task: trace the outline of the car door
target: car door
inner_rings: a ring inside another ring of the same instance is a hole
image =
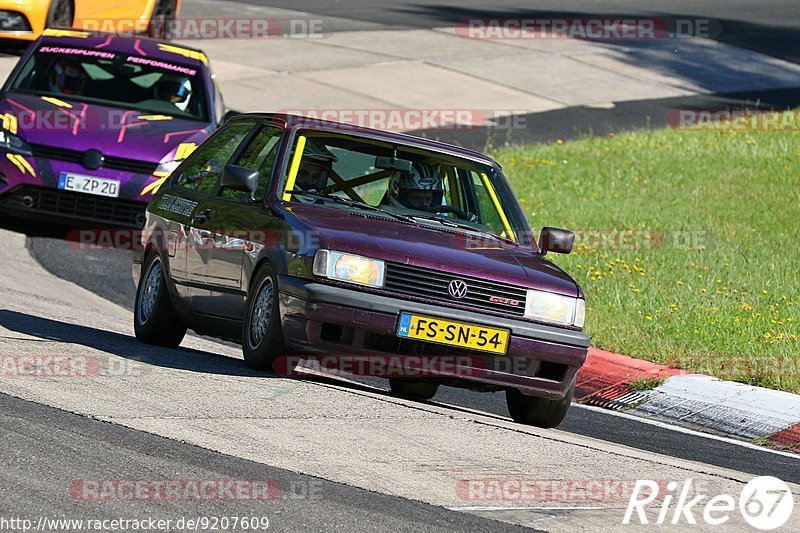
[[[256,125],[255,121],[237,121],[220,129],[198,148],[181,172],[176,181],[176,190],[180,190],[184,198],[193,204],[188,218],[181,227],[176,228],[178,246],[174,257],[175,267],[171,267],[175,281],[187,287],[191,300],[191,307],[197,312],[208,312],[210,287],[218,283],[210,276],[206,267],[215,245],[214,241],[215,235],[213,228],[216,223],[215,217],[217,210],[216,199],[212,195],[216,189],[224,167],[242,142]]]
[[[268,189],[284,133],[283,127],[266,123],[261,125],[233,157],[229,163],[260,172],[258,187],[254,194],[220,187],[215,192],[214,210],[213,245],[207,257],[205,277],[209,291],[207,304],[214,306],[208,313],[240,321],[244,313],[244,296],[242,272],[244,254],[252,252],[255,246],[261,246],[277,240],[277,223],[256,227],[254,221],[264,219],[260,215],[264,209],[264,198]]]

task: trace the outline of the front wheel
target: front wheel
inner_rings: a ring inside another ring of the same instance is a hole
[[[187,328],[179,319],[172,306],[166,283],[161,256],[157,253],[151,253],[147,257],[142,270],[143,274],[140,280],[137,289],[134,313],[134,327],[136,338],[144,343],[167,347],[177,347],[181,342],[186,334]]]
[[[259,269],[254,278],[252,286],[253,290],[248,294],[245,319],[243,322],[242,341],[244,360],[248,367],[258,370],[267,370],[271,369],[273,361],[284,351],[280,321],[278,298],[278,288],[276,278],[270,266],[266,264]]]
[[[507,389],[506,398],[508,410],[511,417],[515,422],[545,428],[554,428],[562,422],[568,411],[575,389],[575,382],[574,380],[565,397],[559,400],[553,400],[525,395],[516,389]]]
[[[438,390],[439,384],[430,382],[407,379],[395,378],[390,378],[390,388],[393,393],[407,399],[421,401],[433,399]]]

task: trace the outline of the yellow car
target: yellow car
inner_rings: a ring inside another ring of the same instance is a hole
[[[47,28],[70,28],[126,34],[150,32],[161,21],[177,17],[181,0],[0,0],[0,39],[14,39],[33,41]]]

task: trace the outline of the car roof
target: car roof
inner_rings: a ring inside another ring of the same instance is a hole
[[[144,56],[164,61],[168,61],[200,66],[209,64],[205,54],[201,50],[160,40],[143,37],[121,37],[108,33],[77,30],[61,30],[47,29],[39,39],[40,45],[67,47],[91,48],[105,51]]]
[[[376,137],[386,141],[412,145],[434,151],[444,151],[449,153],[484,162],[490,165],[497,163],[487,155],[476,151],[445,143],[403,133],[381,130],[350,124],[291,114],[254,112],[240,114],[230,119],[232,121],[249,118],[268,120],[282,124],[287,128],[303,128],[324,130],[328,131],[337,130],[343,133]]]

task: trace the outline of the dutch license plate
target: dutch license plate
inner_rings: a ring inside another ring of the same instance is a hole
[[[117,198],[119,195],[120,182],[116,180],[63,172],[59,174],[58,188],[60,189],[73,191],[96,195]]]
[[[509,330],[487,327],[439,318],[402,312],[396,333],[399,337],[415,339],[452,346],[460,347],[500,354],[505,354],[508,348]]]

